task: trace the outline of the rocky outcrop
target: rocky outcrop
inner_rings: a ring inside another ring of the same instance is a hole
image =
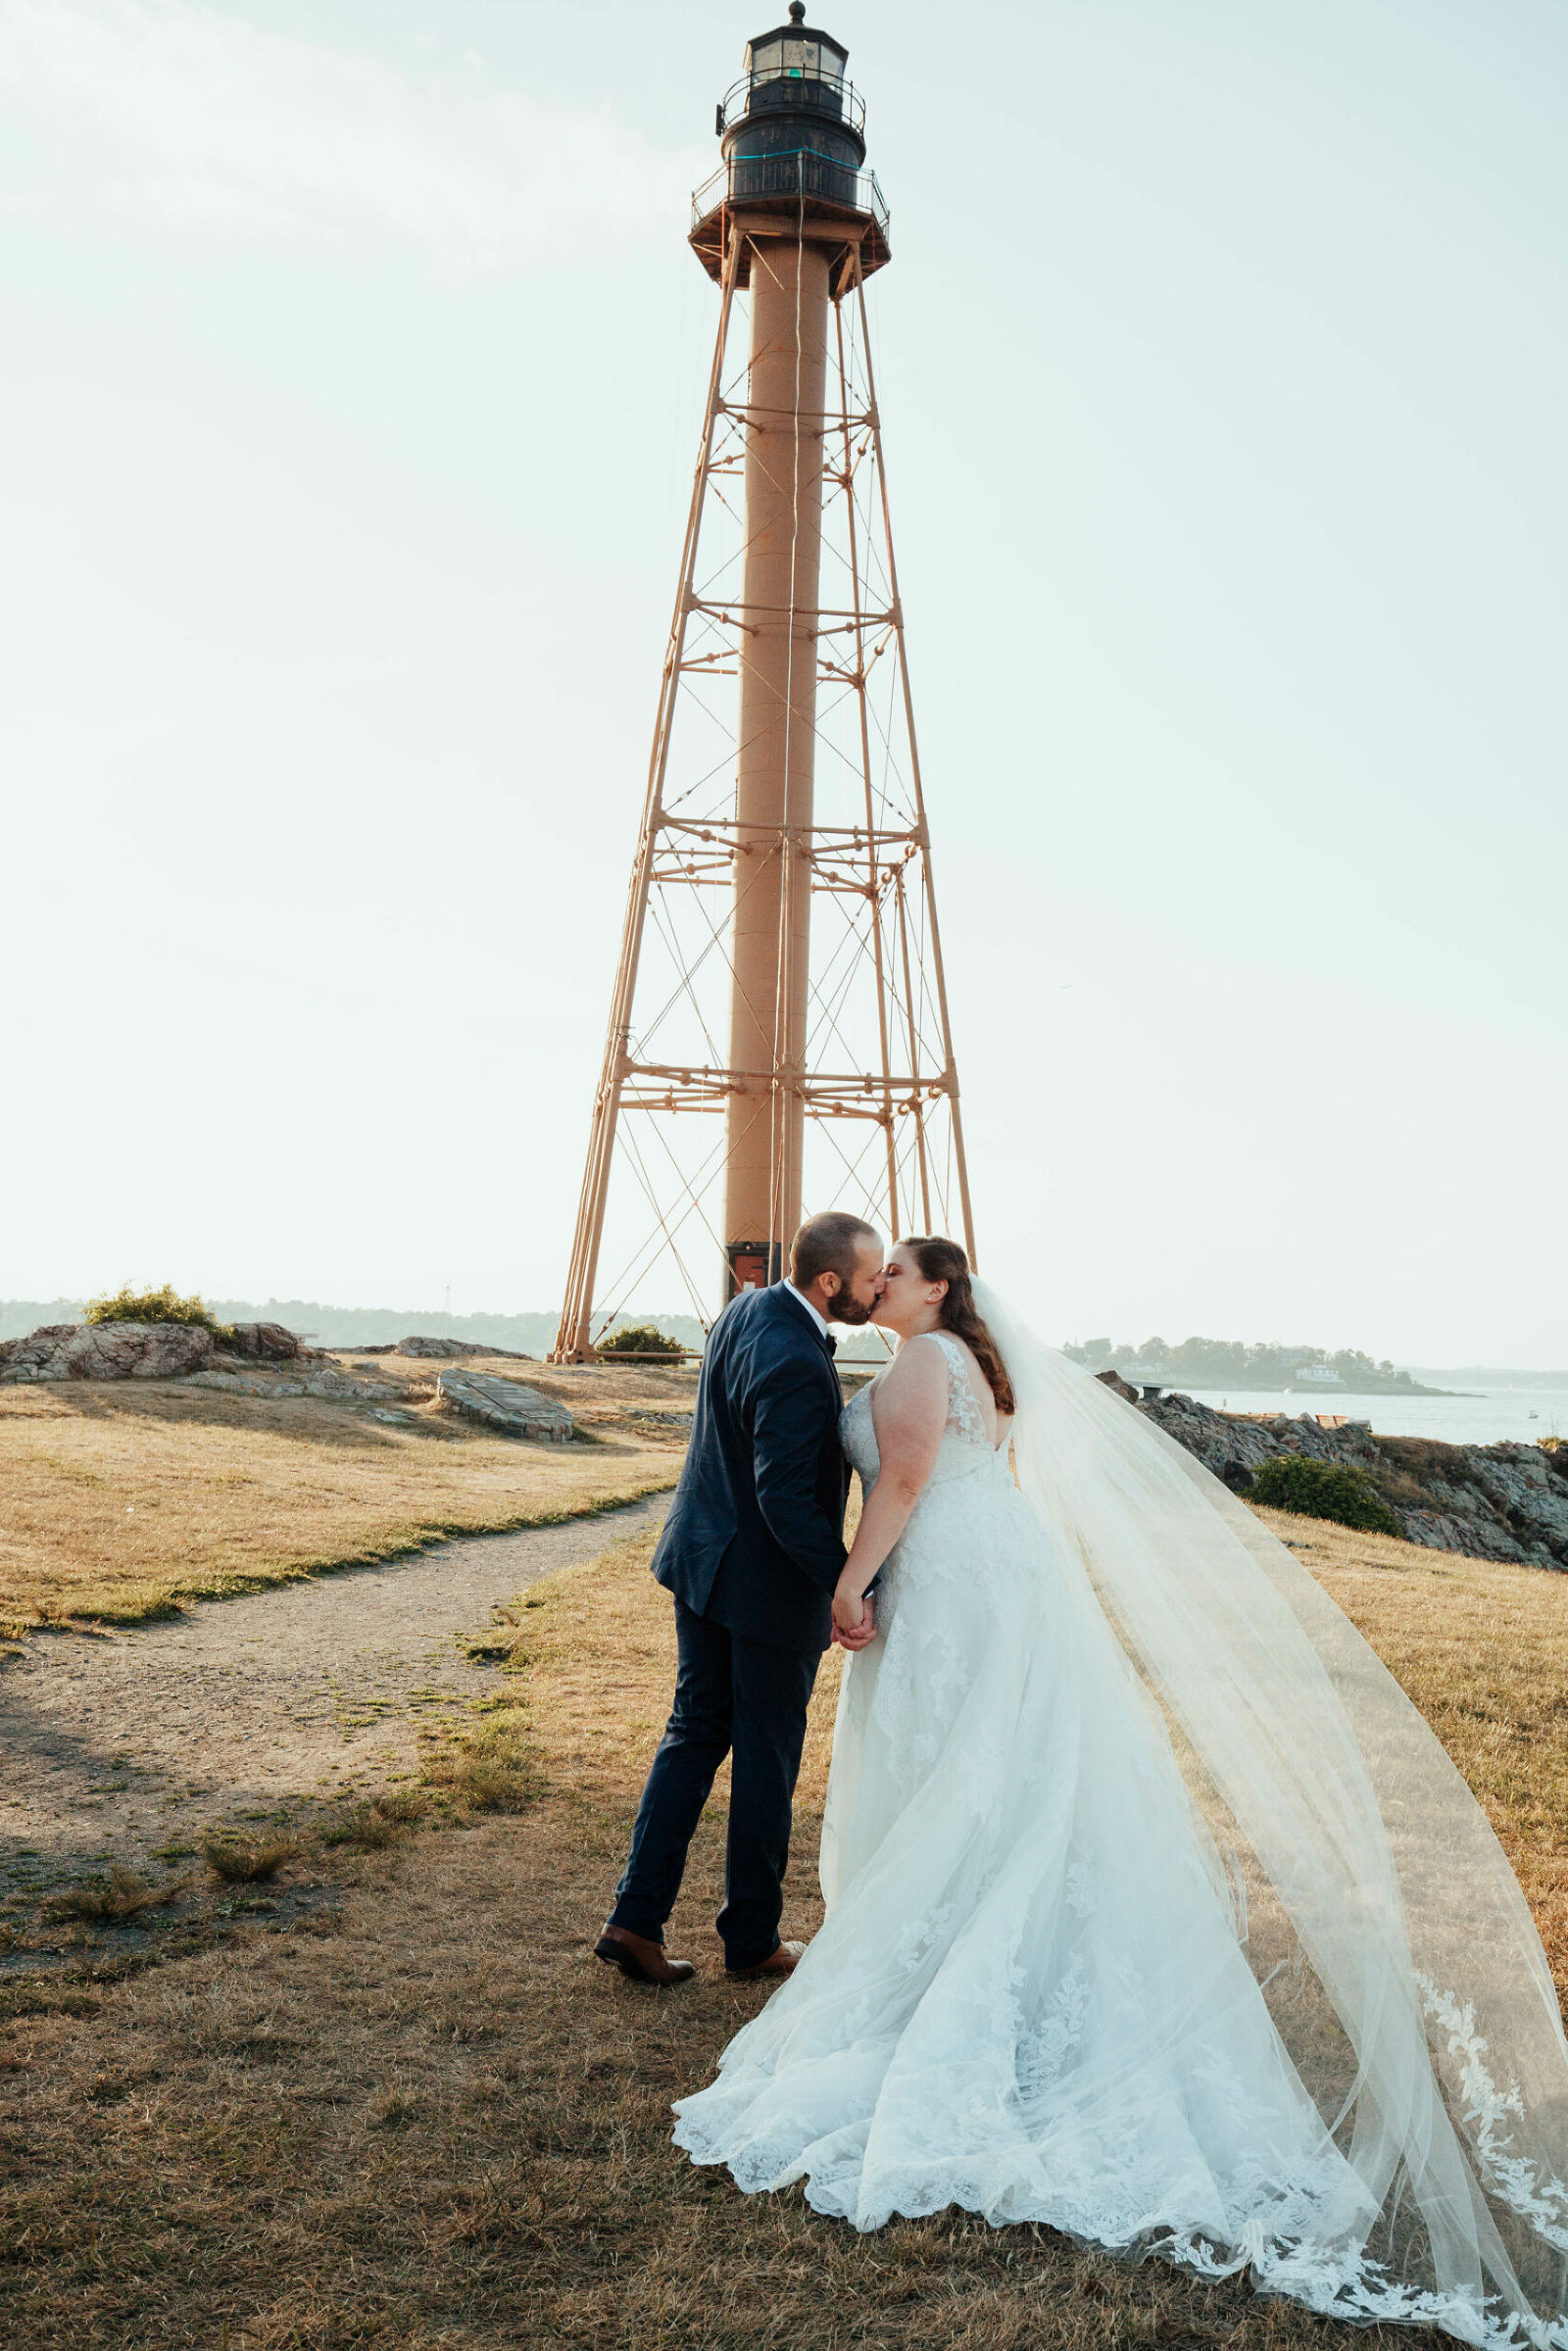
[[[1487,1446],[1439,1446],[1406,1440],[1379,1439],[1380,1451],[1394,1464],[1387,1484],[1406,1477],[1423,1488],[1440,1514],[1496,1546],[1513,1540],[1515,1553],[1494,1547],[1485,1556],[1519,1556],[1542,1563],[1568,1565],[1568,1456],[1531,1444],[1502,1444]],[[1408,1511],[1412,1518],[1421,1515],[1421,1501]]]
[[[408,1357],[458,1360],[481,1357],[509,1357],[520,1360],[536,1360],[514,1350],[473,1342],[416,1335],[406,1338],[399,1342],[395,1350]]]
[[[1145,1399],[1139,1407],[1234,1490],[1245,1492],[1261,1463],[1278,1454],[1292,1451],[1367,1470],[1376,1452],[1368,1424],[1352,1422],[1340,1429],[1324,1429],[1313,1416],[1244,1416],[1220,1412],[1179,1393]]]
[[[224,1343],[230,1352],[249,1359],[271,1361],[288,1361],[297,1359],[311,1352],[296,1334],[276,1322],[252,1322],[233,1325],[230,1338]]]
[[[401,1397],[403,1387],[354,1377],[279,1324],[243,1324],[221,1340],[201,1326],[169,1323],[147,1324],[120,1322],[100,1325],[74,1324],[43,1327],[24,1338],[0,1344],[0,1384],[84,1380],[177,1379],[220,1392],[269,1397],[309,1396],[348,1401]]]
[[[304,1382],[304,1394],[349,1400],[400,1396],[406,1393],[402,1385],[357,1378],[331,1365],[312,1373]]]
[[[193,1374],[212,1360],[217,1348],[212,1333],[196,1325],[118,1322],[99,1325],[75,1324],[43,1327],[24,1338],[0,1344],[0,1385],[74,1380],[165,1379]]]
[[[447,1370],[437,1377],[437,1397],[442,1403],[508,1436],[556,1443],[568,1443],[573,1435],[572,1415],[564,1405],[516,1382],[491,1375]]]
[[[210,1366],[191,1375],[189,1385],[234,1394],[273,1398],[309,1396],[348,1401],[401,1397],[405,1392],[401,1386],[355,1378],[331,1365],[320,1369],[308,1368],[318,1359],[307,1353],[296,1368],[296,1376],[270,1374],[229,1357],[217,1357]]]
[[[1483,1524],[1470,1517],[1449,1516],[1435,1510],[1407,1510],[1398,1513],[1404,1539],[1425,1547],[1472,1556],[1508,1560],[1528,1560],[1528,1556],[1505,1529]],[[1555,1557],[1538,1564],[1568,1565]]]
[[[1314,1416],[1244,1416],[1219,1412],[1181,1394],[1144,1399],[1138,1407],[1236,1492],[1246,1494],[1263,1460],[1294,1452],[1359,1470],[1397,1517],[1404,1540],[1426,1547],[1478,1557],[1568,1569],[1568,1458],[1536,1445],[1505,1443],[1486,1446],[1446,1445],[1436,1441],[1375,1436],[1364,1421],[1324,1428]]]

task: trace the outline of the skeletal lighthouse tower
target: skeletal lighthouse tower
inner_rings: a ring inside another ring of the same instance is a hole
[[[722,167],[695,197],[691,246],[720,291],[717,334],[556,1360],[581,1360],[638,1294],[657,1307],[686,1303],[706,1322],[738,1287],[775,1280],[802,1213],[831,1205],[857,1209],[887,1229],[973,1233],[864,298],[864,280],[890,260],[887,207],[865,162],[862,102],[846,78],[847,51],[793,3],[788,24],[749,43],[742,76],[716,110]]]

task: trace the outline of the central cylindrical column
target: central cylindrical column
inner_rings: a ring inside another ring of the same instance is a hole
[[[787,237],[759,237],[754,246],[750,277],[752,319],[745,493],[746,540],[740,656],[737,836],[730,1063],[737,1087],[728,1103],[724,1235],[731,1289],[779,1277],[783,1249],[801,1220],[810,902],[809,827],[812,821],[829,262],[827,252]]]

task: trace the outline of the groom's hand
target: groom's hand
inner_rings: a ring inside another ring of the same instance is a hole
[[[853,1653],[864,1648],[876,1636],[874,1606],[870,1598],[844,1592],[836,1592],[834,1597],[832,1642]]]

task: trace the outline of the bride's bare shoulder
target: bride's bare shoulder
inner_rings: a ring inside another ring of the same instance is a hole
[[[878,1376],[874,1384],[874,1395],[879,1400],[885,1398],[896,1407],[922,1401],[933,1396],[946,1396],[948,1374],[946,1351],[939,1346],[925,1343],[938,1335],[928,1332],[904,1341],[892,1362]]]
[[[945,1353],[940,1347],[923,1344],[923,1335],[903,1342],[895,1358],[878,1377],[872,1388],[872,1414],[879,1432],[899,1423],[912,1421],[921,1424],[946,1417],[949,1384]]]
[[[897,1360],[901,1361],[911,1352],[928,1367],[928,1377],[946,1382],[952,1374],[970,1371],[983,1382],[984,1376],[971,1347],[956,1333],[947,1330],[932,1330],[905,1343]]]
[[[944,1350],[916,1340],[904,1342],[895,1359],[878,1378],[872,1390],[871,1413],[885,1473],[903,1466],[917,1486],[922,1485],[935,1460],[947,1419],[949,1389]]]

